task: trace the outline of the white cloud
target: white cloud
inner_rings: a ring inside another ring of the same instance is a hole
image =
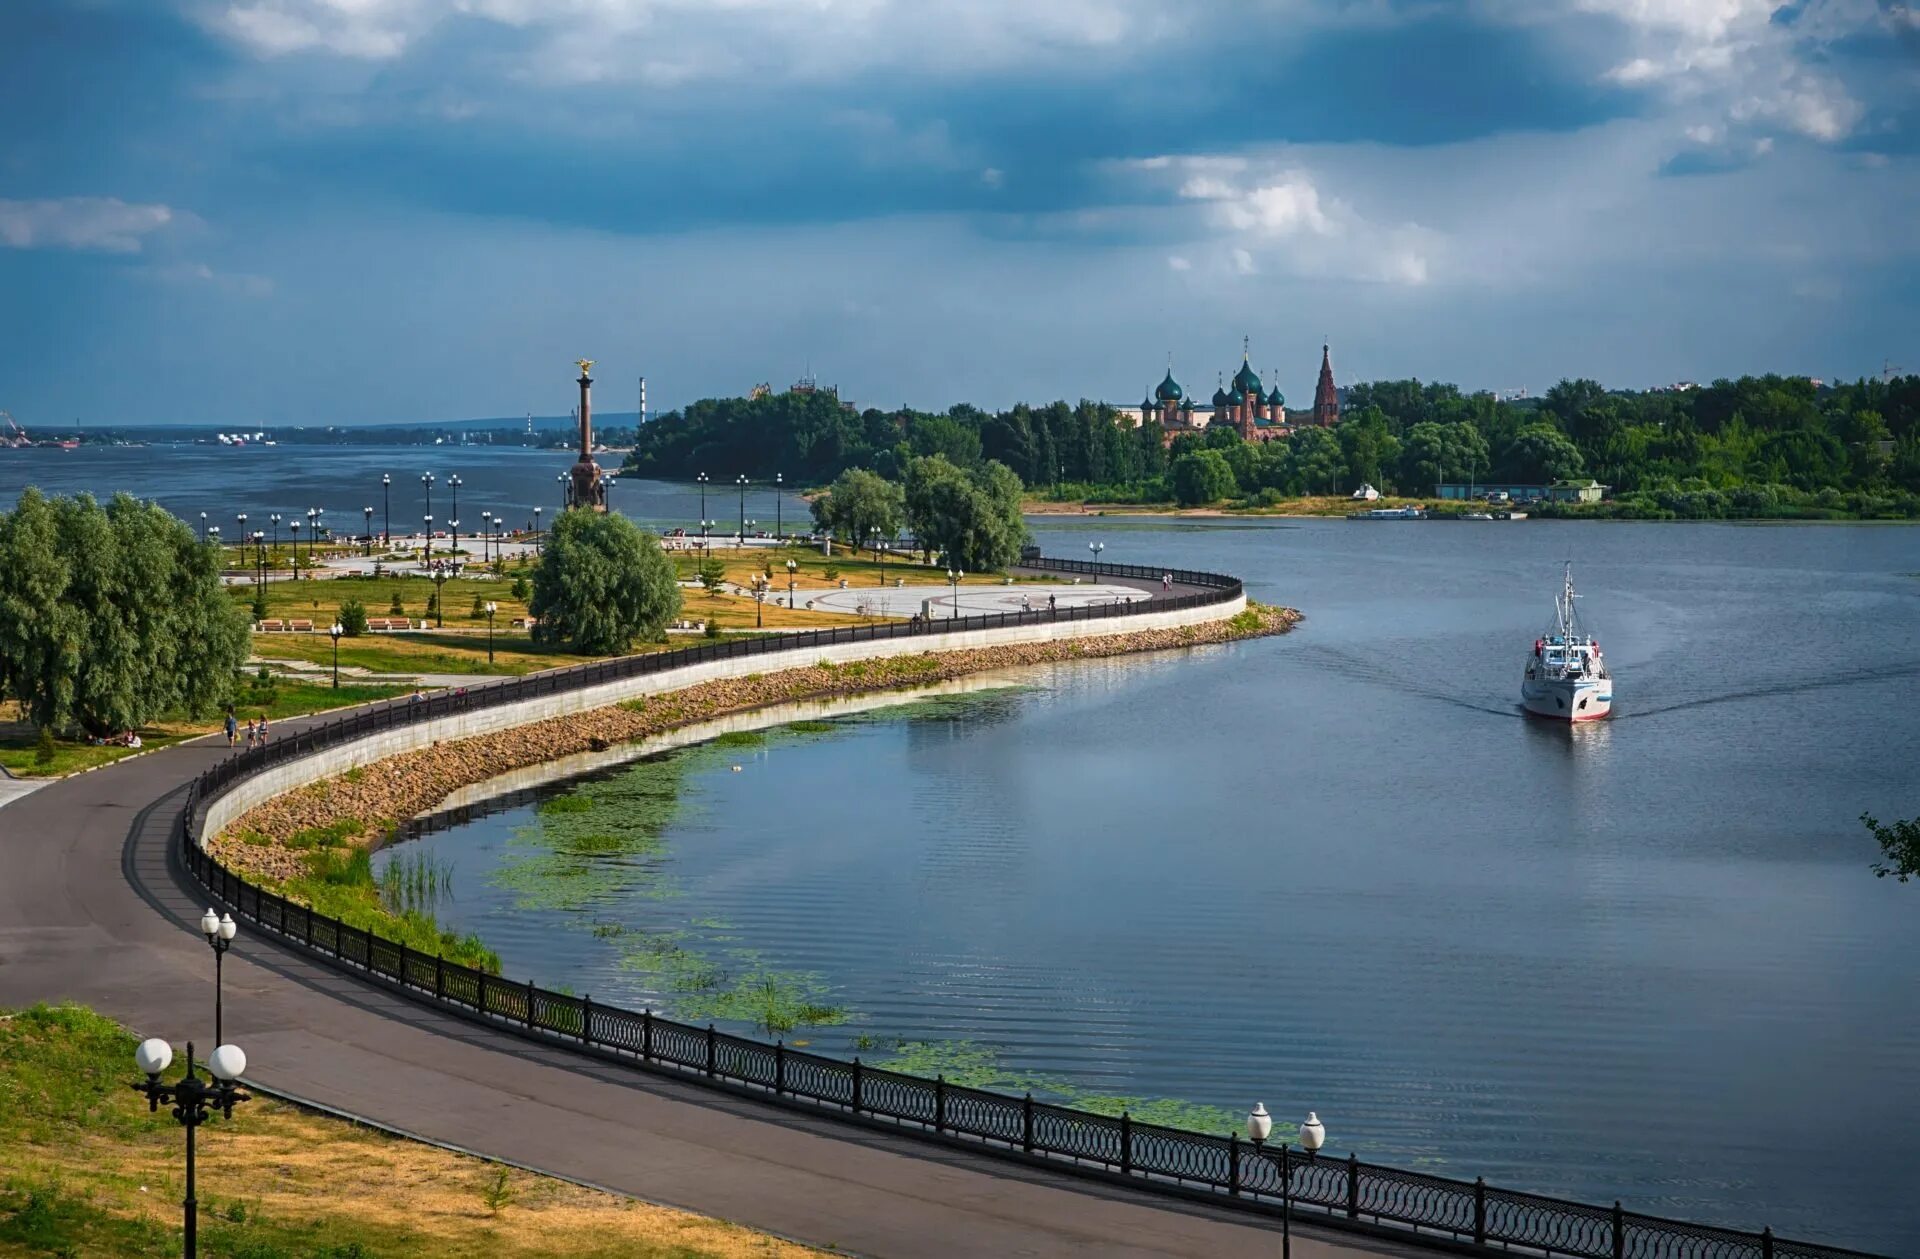
[[[1178,255],[1171,255],[1166,259],[1169,269],[1176,272],[1189,272],[1193,268],[1190,258]]]
[[[252,298],[263,298],[273,295],[274,284],[270,277],[247,273],[217,271],[205,263],[193,262],[183,262],[152,268],[147,273],[153,278],[167,283],[198,286],[205,285],[231,295]]]
[[[1220,242],[1219,266],[1240,276],[1275,269],[1298,275],[1332,276],[1398,285],[1423,285],[1430,279],[1429,254],[1442,245],[1436,233],[1411,223],[1395,227],[1375,223],[1343,199],[1327,195],[1314,172],[1282,161],[1258,162],[1237,155],[1158,156],[1115,164],[1123,172],[1156,172],[1173,178],[1177,197],[1198,212],[1197,228]]]
[[[54,248],[131,254],[141,252],[143,238],[177,220],[175,211],[163,204],[132,204],[106,197],[73,197],[43,200],[0,200],[0,245],[18,249]]]
[[[1809,0],[1788,24],[1772,20],[1782,0],[1576,0],[1580,10],[1612,16],[1628,27],[1635,54],[1605,72],[1602,78],[1621,85],[1661,91],[1678,104],[1715,109],[1723,120],[1756,133],[1792,133],[1830,144],[1850,136],[1866,113],[1838,79],[1816,67],[1817,55],[1825,45],[1868,30],[1897,25],[1899,9],[1888,9],[1876,0]]]
[[[524,33],[516,72],[523,77],[558,82],[632,81],[667,87],[694,80],[747,75],[815,80],[873,66],[909,67],[939,73],[969,73],[1151,44],[1190,20],[1184,10],[1166,0],[945,0],[931,4],[923,0],[178,0],[203,23],[264,58],[311,52],[369,61],[396,59],[454,21],[481,22]]]

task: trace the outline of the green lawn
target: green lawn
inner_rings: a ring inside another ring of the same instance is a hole
[[[441,632],[372,633],[356,638],[341,638],[339,653],[340,666],[362,668],[378,673],[410,675],[440,673],[516,675],[580,662],[592,658],[534,644],[525,631],[497,631],[494,636],[494,662],[487,661],[487,634],[449,630]],[[256,634],[252,641],[254,655],[267,660],[299,660],[330,669],[333,659],[333,643],[326,634]],[[635,652],[649,650],[649,645],[635,644]]]
[[[234,694],[236,716],[242,721],[265,714],[270,722],[340,707],[403,695],[410,688],[398,685],[344,684],[337,691],[324,682],[316,683],[280,677],[263,687],[253,673],[241,676]],[[120,745],[96,746],[81,738],[55,738],[52,760],[42,763],[39,758],[38,731],[21,718],[15,705],[0,706],[0,765],[17,777],[58,777],[134,755],[134,750]],[[197,718],[174,713],[140,729],[144,752],[221,729],[223,713]]]
[[[427,603],[435,593],[435,584],[426,578],[401,576],[363,577],[320,577],[309,580],[268,582],[266,589],[268,618],[313,620],[317,626],[331,625],[344,601],[358,599],[372,618],[403,614],[417,622],[428,616]],[[443,582],[439,592],[444,600],[444,620],[448,627],[486,627],[485,611],[474,614],[475,602],[496,602],[496,627],[507,628],[514,618],[527,616],[526,602],[511,597],[512,575],[501,579],[454,578]],[[232,599],[251,610],[255,587],[243,583],[227,587]],[[391,610],[396,596],[403,609],[397,614]]]
[[[516,1171],[257,1097],[202,1126],[197,1137],[198,1238],[202,1259],[615,1259],[787,1257],[818,1253],[732,1225]],[[153,1114],[134,1089],[133,1036],[83,1006],[42,1006],[0,1013],[0,1256],[169,1257],[182,1253],[183,1144],[180,1126],[165,1106]],[[159,1029],[182,1041],[193,1029],[183,1026]],[[182,1075],[183,1053],[166,1076]]]

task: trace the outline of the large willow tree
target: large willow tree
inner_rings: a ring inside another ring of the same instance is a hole
[[[104,508],[89,495],[52,500],[29,488],[12,512],[0,515],[0,680],[9,695],[22,701],[35,724],[56,729],[75,724],[96,735],[139,727],[170,711],[204,717],[226,699],[250,646],[245,614],[222,589],[218,548],[199,542],[188,526],[156,505],[119,493]]]
[[[654,538],[620,515],[576,509],[564,512],[552,527],[535,573],[529,610],[536,619],[533,640],[587,654],[615,654],[628,650],[634,640],[656,638],[681,608],[681,594],[672,565]]]

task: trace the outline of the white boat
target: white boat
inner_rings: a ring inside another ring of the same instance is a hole
[[[1597,641],[1581,628],[1575,609],[1576,596],[1569,562],[1566,567],[1563,591],[1555,603],[1555,617],[1544,634],[1536,640],[1525,667],[1522,690],[1523,707],[1531,714],[1558,720],[1577,721],[1601,719],[1610,714],[1613,697],[1613,682]]]
[[[1427,518],[1427,513],[1418,505],[1393,508],[1374,508],[1366,511],[1349,513],[1346,518],[1350,520],[1421,520]]]

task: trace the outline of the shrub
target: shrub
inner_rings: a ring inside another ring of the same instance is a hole
[[[347,599],[338,608],[338,621],[347,637],[357,637],[367,633],[368,617],[364,604],[359,599]]]
[[[396,587],[391,598],[388,615],[397,617],[405,615],[405,609],[399,588]]]
[[[530,585],[524,576],[516,576],[511,584],[509,592],[513,599],[524,602],[528,599],[530,592]]]
[[[46,725],[41,725],[36,742],[34,759],[36,766],[45,767],[52,763],[56,754],[55,744],[51,728]]]

